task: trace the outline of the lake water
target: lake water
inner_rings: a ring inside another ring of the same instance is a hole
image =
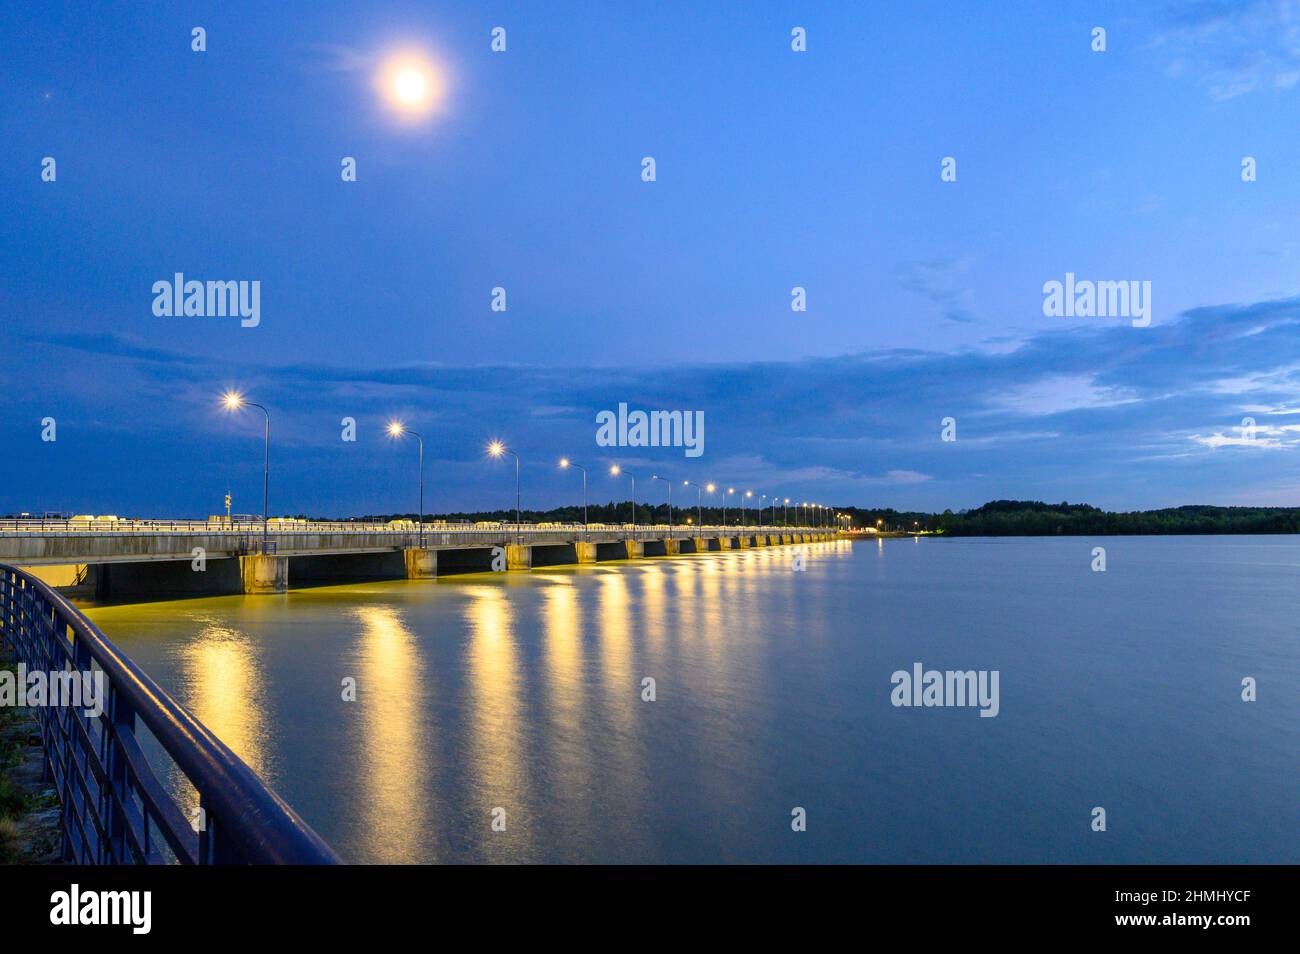
[[[88,610],[104,631],[268,781],[346,860],[356,862],[591,862],[1195,863],[1300,863],[1300,539],[1289,537],[912,539],[808,545],[805,571],[792,570],[793,546],[584,567],[333,587],[272,596],[224,597]],[[999,713],[990,719],[969,707],[894,707],[891,673],[925,669],[999,671]],[[1107,572],[1092,571],[1094,546],[1105,546]],[[1241,700],[1245,677],[1256,679],[1258,701]],[[356,678],[356,702],[341,699],[344,678]],[[1106,810],[1106,832],[1090,829],[1098,805]],[[792,831],[793,809],[806,811],[806,832]],[[645,677],[655,679],[655,702],[642,701]],[[505,831],[492,830],[496,808],[504,809]]]

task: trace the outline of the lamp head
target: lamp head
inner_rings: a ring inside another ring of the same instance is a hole
[[[492,441],[488,446],[487,451],[489,455],[495,458],[501,457],[505,452],[505,446],[499,441]]]
[[[391,421],[387,426],[387,433],[392,437],[399,437],[403,434],[405,429],[403,424],[398,421]]]
[[[621,472],[619,465],[615,464],[610,467],[610,474],[614,476],[618,476]]]
[[[563,469],[570,467],[570,461],[566,458],[562,458],[559,462],[559,466]]]
[[[243,397],[238,391],[228,391],[223,396],[223,403],[226,409],[231,411],[239,409],[243,403]]]

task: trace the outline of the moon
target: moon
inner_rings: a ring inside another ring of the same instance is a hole
[[[442,72],[432,59],[422,53],[402,52],[389,55],[382,62],[376,76],[376,88],[391,111],[402,118],[412,120],[426,117],[435,111],[444,98],[445,82]]]

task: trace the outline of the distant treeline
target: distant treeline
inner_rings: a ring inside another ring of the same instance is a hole
[[[1252,534],[1300,532],[1300,508],[1264,507],[1230,507],[1194,505],[1148,511],[1110,512],[1085,504],[1050,504],[1039,501],[998,500],[969,511],[922,514],[846,509],[856,524],[880,519],[901,529],[920,529],[957,536],[1130,535],[1163,534]]]
[[[922,531],[957,536],[1133,535],[1158,534],[1255,534],[1300,532],[1300,508],[1191,505],[1150,511],[1110,512],[1085,504],[1051,504],[1040,501],[995,500],[973,510],[940,513],[901,511],[891,508],[840,508],[852,527],[873,527],[892,532]],[[611,502],[589,505],[588,519],[590,523],[623,524],[632,518],[631,502]],[[724,524],[722,507],[673,506],[672,523],[680,525],[702,521],[710,525]],[[521,519],[529,523],[561,522],[582,523],[583,507],[567,506],[543,511],[524,510]],[[514,522],[514,510],[426,515],[426,520]],[[801,522],[797,508],[764,508],[761,523],[778,526]],[[668,523],[669,515],[666,502],[654,506],[636,504],[636,523]],[[415,519],[415,513],[367,515],[356,520],[385,521],[396,518]],[[725,525],[739,525],[743,514],[737,506],[725,509]],[[755,507],[746,507],[742,518],[750,525],[759,522]]]

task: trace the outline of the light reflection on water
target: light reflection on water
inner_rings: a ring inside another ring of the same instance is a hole
[[[282,596],[231,597],[92,609],[90,614],[115,641],[277,789],[346,859],[359,862],[540,861],[1230,862],[1299,860],[1300,801],[1293,761],[1300,746],[1300,648],[1294,635],[1300,546],[1273,538],[1107,539],[1109,574],[1087,574],[1093,540],[929,540],[753,549],[617,564],[301,590]],[[972,711],[894,709],[888,702],[891,672],[916,661],[939,668],[997,668],[1003,673],[1000,717],[980,720]],[[1106,804],[1114,838],[1090,838],[1088,809]],[[1243,705],[1235,693],[1242,674],[1259,679],[1262,701]],[[792,834],[788,820],[793,805],[808,809],[809,831]],[[357,679],[356,702],[341,699],[346,676]],[[655,679],[656,702],[641,701],[646,677]],[[808,569],[792,573],[791,558],[803,548]],[[505,809],[505,831],[491,830],[495,808]],[[1242,603],[1242,591],[1269,597]]]

